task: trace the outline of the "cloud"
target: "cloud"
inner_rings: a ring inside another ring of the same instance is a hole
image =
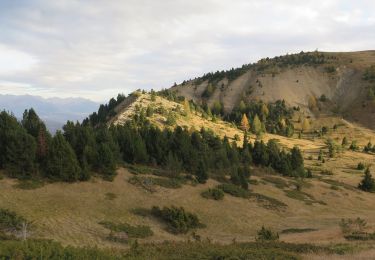
[[[7,0],[0,3],[0,66],[0,80],[17,84],[17,93],[36,94],[46,96],[80,96],[102,101],[114,96],[119,92],[128,93],[137,88],[158,89],[171,86],[175,82],[195,77],[209,71],[226,69],[255,61],[260,58],[305,50],[353,51],[373,48],[375,41],[375,16],[372,11],[375,7],[375,3],[369,0],[357,1],[342,0],[312,1],[285,0],[281,1],[271,0],[260,1],[240,0],[233,1],[225,0],[165,0],[161,1],[143,0],[106,1],[102,0],[80,1],[49,1],[45,0],[15,1]],[[1,93],[10,90],[8,83],[7,88],[0,88]],[[5,66],[14,62],[15,66]],[[6,55],[8,62],[3,62]]]

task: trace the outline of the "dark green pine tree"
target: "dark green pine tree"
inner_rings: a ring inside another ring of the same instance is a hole
[[[75,153],[70,145],[65,139],[61,132],[57,131],[55,136],[53,137],[50,148],[48,152],[48,156],[46,166],[46,176],[52,179],[72,182],[80,179],[81,171]]]
[[[10,134],[8,141],[9,141],[6,151],[6,158],[5,167],[10,176],[18,178],[29,178],[33,176],[36,172],[35,158],[36,154],[36,143],[34,139],[31,135],[27,134],[25,130],[21,128],[18,128]]]
[[[182,162],[171,152],[169,152],[166,161],[165,165],[167,172],[168,170],[168,175],[169,177],[173,177],[175,178],[179,176],[182,170]]]
[[[303,157],[301,153],[299,148],[295,146],[295,147],[292,148],[291,153],[291,165],[293,170],[297,170],[303,168],[304,164],[303,159]]]
[[[36,138],[38,137],[40,129],[44,124],[40,119],[33,108],[28,109],[30,110],[25,110],[23,114],[23,118],[21,122],[23,127],[24,127],[29,134]]]
[[[108,143],[101,143],[100,145],[99,143],[98,154],[98,159],[97,163],[98,163],[100,172],[105,176],[103,177],[110,177],[115,175],[116,165],[116,161],[113,153]]]
[[[201,160],[198,165],[196,172],[196,176],[199,183],[206,183],[207,179],[208,179],[208,175],[206,167],[203,161]]]
[[[4,168],[7,160],[7,148],[12,141],[10,137],[12,135],[13,135],[16,130],[20,128],[20,126],[17,120],[13,115],[10,115],[6,112],[1,110],[0,115],[0,168]]]
[[[375,190],[375,181],[370,172],[369,168],[368,167],[365,171],[365,173],[364,177],[360,183],[359,183],[358,187],[362,190],[368,192],[374,192]]]
[[[30,110],[25,110],[23,114],[23,118],[21,122],[24,129],[31,135],[35,138],[37,144],[37,148],[36,155],[38,163],[44,168],[45,161],[47,154],[48,148],[51,138],[50,132],[49,134],[44,123],[38,116],[33,108],[28,109]]]

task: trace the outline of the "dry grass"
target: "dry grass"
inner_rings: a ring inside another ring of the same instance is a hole
[[[112,246],[122,247],[123,245],[104,240],[109,231],[98,224],[102,220],[117,222],[128,223],[132,225],[148,225],[153,230],[154,236],[142,240],[160,242],[166,240],[180,241],[189,239],[189,235],[172,235],[165,231],[163,225],[153,218],[136,215],[132,213],[135,208],[150,208],[155,205],[162,206],[182,206],[188,210],[197,214],[207,227],[196,232],[203,238],[207,238],[223,243],[229,243],[234,239],[238,241],[246,241],[253,240],[257,230],[264,224],[278,231],[289,228],[311,227],[319,230],[307,233],[282,235],[280,239],[290,242],[305,242],[318,241],[322,243],[344,241],[337,225],[341,218],[349,218],[360,217],[366,219],[370,226],[375,224],[375,207],[373,203],[374,194],[350,191],[332,191],[327,184],[315,179],[311,181],[314,186],[303,191],[320,200],[326,201],[327,205],[314,204],[308,205],[301,201],[286,197],[283,191],[269,184],[260,184],[252,187],[252,192],[261,194],[279,200],[287,205],[283,211],[277,211],[265,208],[258,200],[238,198],[226,195],[222,201],[207,200],[201,197],[200,193],[210,187],[215,187],[218,183],[210,179],[207,184],[195,186],[185,185],[179,189],[168,189],[160,187],[152,194],[127,182],[132,175],[126,169],[119,169],[118,175],[112,183],[100,180],[72,184],[60,183],[48,184],[38,189],[30,190],[21,190],[13,187],[15,180],[6,179],[0,180],[0,207],[12,209],[31,220],[35,221],[36,228],[35,236],[54,239],[64,244],[79,245],[97,245],[101,247]],[[108,200],[108,193],[116,194],[116,199]]]

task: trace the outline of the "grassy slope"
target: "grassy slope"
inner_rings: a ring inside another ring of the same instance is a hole
[[[362,81],[362,75],[365,69],[375,63],[375,51],[363,51],[357,52],[324,53],[329,56],[334,55],[338,59],[316,67],[310,66],[302,66],[282,68],[276,68],[274,74],[269,71],[264,71],[258,72],[251,70],[242,75],[230,82],[226,79],[221,80],[216,84],[217,88],[207,102],[211,105],[216,101],[221,101],[224,105],[226,112],[231,111],[245,96],[245,99],[260,99],[273,102],[279,99],[284,99],[290,106],[299,106],[308,113],[308,109],[309,97],[314,96],[317,98],[324,94],[337,105],[344,116],[352,121],[357,121],[368,127],[375,128],[375,122],[374,118],[375,104],[370,102],[364,109],[361,102],[366,101],[367,92],[366,88],[370,83]],[[194,80],[188,82],[184,85],[178,85],[171,88],[171,90],[177,91],[178,94],[194,100],[199,103],[202,100],[201,95],[209,83],[205,81],[197,85]],[[332,66],[337,70],[332,73],[327,73],[324,69],[328,66]],[[247,94],[250,90],[252,94]]]
[[[316,204],[308,205],[302,201],[287,197],[284,191],[276,187],[272,183],[261,180],[265,173],[255,169],[253,179],[258,179],[261,184],[252,186],[252,191],[280,200],[289,206],[284,210],[277,210],[267,209],[253,199],[247,200],[226,195],[223,201],[216,201],[204,199],[200,194],[203,190],[218,184],[211,179],[207,184],[197,186],[185,185],[179,189],[167,189],[158,187],[156,193],[150,193],[141,188],[128,183],[127,179],[133,176],[127,170],[120,168],[114,182],[106,182],[101,180],[72,184],[58,183],[50,184],[35,190],[22,190],[14,188],[15,181],[8,179],[0,180],[0,187],[2,191],[0,197],[0,207],[12,209],[31,220],[35,221],[35,236],[54,239],[65,244],[80,245],[117,246],[122,245],[109,242],[105,239],[109,232],[97,223],[103,220],[149,225],[156,235],[142,241],[186,240],[190,235],[183,235],[175,236],[165,231],[163,225],[151,218],[134,215],[131,210],[138,207],[149,208],[154,205],[164,206],[178,205],[198,214],[207,227],[196,232],[204,238],[209,237],[215,241],[228,243],[235,239],[239,241],[251,241],[261,225],[267,225],[278,231],[288,228],[315,228],[319,231],[297,234],[282,235],[281,239],[290,242],[338,242],[343,240],[337,224],[341,218],[348,218],[361,217],[369,221],[369,225],[375,225],[375,207],[373,203],[374,195],[341,187],[338,191],[330,189],[331,185],[315,179],[311,180],[312,187],[302,189],[307,193],[314,196],[316,200],[323,200],[327,205]],[[334,177],[343,179],[347,177],[354,178],[351,174],[341,173]],[[118,197],[112,200],[105,199],[108,192],[115,193]],[[286,190],[295,188],[291,185]]]
[[[303,135],[301,139],[265,134],[262,138],[266,141],[271,138],[277,138],[281,145],[288,147],[299,145],[304,152],[305,160],[312,154],[314,160],[306,160],[306,165],[313,168],[314,178],[306,182],[312,184],[302,188],[303,192],[313,196],[315,201],[323,201],[326,205],[315,203],[309,205],[304,201],[288,197],[286,191],[294,190],[293,179],[278,177],[288,185],[282,189],[275,186],[266,170],[254,169],[252,179],[258,180],[259,184],[251,186],[252,191],[278,200],[288,205],[284,210],[266,209],[263,204],[254,198],[247,200],[226,195],[223,201],[208,200],[201,197],[201,192],[218,184],[213,179],[204,185],[192,186],[188,184],[179,189],[169,189],[156,187],[157,192],[151,194],[141,188],[128,183],[128,179],[132,176],[126,169],[120,168],[114,181],[110,182],[94,179],[88,182],[70,184],[64,183],[54,183],[35,190],[23,190],[15,188],[16,181],[5,178],[0,181],[0,207],[12,209],[31,220],[35,221],[35,236],[54,239],[64,244],[79,245],[97,245],[101,247],[122,247],[125,245],[109,242],[105,238],[110,232],[97,223],[104,220],[134,224],[150,225],[155,234],[141,242],[160,242],[165,240],[182,241],[191,239],[190,235],[172,235],[164,230],[164,226],[154,219],[133,214],[132,209],[139,207],[149,208],[155,205],[162,206],[178,205],[198,214],[207,227],[196,232],[204,238],[209,238],[215,241],[224,243],[253,240],[257,230],[264,224],[278,231],[289,228],[313,228],[319,230],[305,233],[281,235],[281,240],[289,242],[303,242],[326,243],[345,241],[338,227],[339,219],[360,217],[367,220],[370,227],[375,228],[375,213],[374,194],[364,193],[355,188],[362,177],[362,173],[354,169],[359,161],[369,164],[375,163],[374,156],[358,152],[347,151],[321,165],[316,159],[320,148],[324,148],[325,138],[309,139],[310,135]],[[313,121],[312,128],[318,128],[325,124],[331,128],[335,124],[343,124],[336,131],[330,130],[328,136],[340,141],[345,134],[349,140],[356,139],[361,146],[375,137],[373,131],[346,122],[339,118],[323,115],[318,119]],[[192,113],[187,117],[178,114],[177,123],[183,126],[199,128],[203,126],[214,130],[221,136],[226,135],[232,137],[236,134],[243,136],[241,131],[219,120],[215,123]],[[149,95],[142,95],[119,117],[123,120],[133,111],[136,104],[146,107],[150,102]],[[155,104],[161,104],[169,110],[179,104],[157,97]],[[163,128],[165,119],[162,115],[155,114],[150,121]],[[331,169],[335,175],[325,176],[319,174],[322,169]],[[113,200],[107,200],[106,193],[113,193],[118,196]],[[335,185],[338,189],[331,189],[333,179]],[[331,179],[331,183],[319,179]]]

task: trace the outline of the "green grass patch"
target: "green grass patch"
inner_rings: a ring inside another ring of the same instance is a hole
[[[134,176],[133,176],[127,181],[132,184],[138,186],[139,186],[150,192],[155,192],[155,186],[158,186],[166,188],[174,189],[181,188],[182,184],[186,182],[186,181],[187,180],[174,178],[158,177],[135,176]]]
[[[109,192],[105,194],[105,198],[108,200],[113,200],[117,198],[117,195],[113,193]]]
[[[263,207],[267,209],[276,210],[284,210],[287,206],[288,205],[274,198],[268,197],[268,196],[257,193],[250,193],[250,196],[256,199],[257,202]]]
[[[18,183],[13,186],[14,187],[19,189],[30,190],[36,189],[40,188],[44,186],[44,182],[40,180],[35,179],[31,179],[29,180],[18,180]]]
[[[275,186],[276,187],[280,189],[288,188],[289,186],[288,182],[281,178],[277,177],[269,176],[265,176],[267,177],[263,177],[262,180],[263,180],[270,183],[274,184]]]
[[[251,196],[251,192],[240,187],[230,183],[224,183],[219,185],[216,187],[224,192],[236,197],[245,198],[250,198]]]
[[[218,200],[222,200],[224,197],[224,193],[221,189],[215,188],[211,188],[213,189],[209,189],[201,193],[202,197],[209,199]]]
[[[311,205],[315,203],[323,205],[327,205],[326,204],[325,202],[316,200],[313,195],[297,190],[286,190],[284,191],[286,195],[286,196],[293,199],[302,201],[306,203],[307,205]]]
[[[359,232],[355,232],[357,233],[352,233],[344,236],[345,238],[345,239],[353,241],[354,240],[366,241],[375,240],[375,232],[373,233]]]
[[[115,223],[108,221],[101,221],[103,222],[99,222],[99,224],[108,229],[114,232],[122,232],[126,233],[129,238],[144,238],[149,237],[153,235],[153,232],[149,226],[141,225],[139,225],[133,226],[127,223]]]
[[[345,189],[353,191],[358,191],[357,188],[354,187],[348,184],[338,181],[330,179],[320,179],[320,181],[324,182],[333,186],[345,188]]]
[[[316,231],[319,229],[309,228],[288,228],[290,229],[285,229],[280,232],[282,234],[301,233]]]
[[[202,259],[285,259],[289,260],[302,259],[302,254],[324,254],[327,258],[331,254],[342,254],[350,253],[354,251],[352,244],[339,244],[327,246],[321,246],[309,244],[295,244],[276,241],[262,242],[235,243],[227,245],[205,242],[170,242],[146,244],[132,243],[129,249],[125,250],[117,249],[119,250],[68,246],[64,247],[60,243],[48,240],[37,240],[29,239],[26,243],[22,241],[2,241],[0,244],[0,259],[80,259],[84,260],[99,259],[107,260],[112,259],[126,259],[130,260],[155,259],[185,259],[189,260]]]

